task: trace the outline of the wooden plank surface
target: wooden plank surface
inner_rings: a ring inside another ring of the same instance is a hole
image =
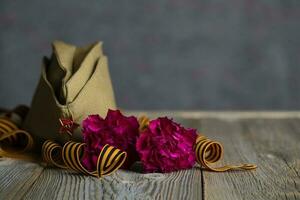
[[[226,199],[230,200],[239,199],[295,199],[300,199],[300,119],[249,119],[237,120],[203,119],[200,126],[202,131],[209,137],[213,138],[222,142],[225,149],[225,155],[222,163],[231,163],[252,162],[257,163],[258,167],[257,171],[220,173],[204,172],[204,176],[206,199],[212,200],[221,199]]]
[[[107,176],[101,179],[76,174],[63,170],[49,169],[45,169],[42,174],[28,192],[24,199],[121,199],[201,199],[201,170],[197,169],[180,171],[173,173],[163,174],[157,173],[147,174],[143,174],[121,170],[110,176]]]
[[[0,199],[7,200],[12,199],[16,200],[18,199],[22,199],[25,194],[29,191],[37,178],[42,174],[43,168],[39,164],[33,163],[26,161],[17,160],[6,158],[0,158]]]
[[[0,163],[0,199],[203,199],[201,194],[205,193],[205,199],[282,199],[300,199],[300,118],[300,114],[295,112],[289,113],[257,113],[257,118],[254,113],[222,113],[218,116],[217,112],[213,113],[182,112],[178,113],[151,113],[143,112],[151,117],[168,115],[188,127],[196,128],[209,138],[220,141],[225,149],[224,159],[220,163],[234,164],[246,162],[258,164],[258,170],[248,172],[242,171],[235,172],[217,173],[202,171],[198,168],[167,174],[144,174],[120,170],[112,175],[100,179],[84,176],[67,171],[50,168],[44,168],[36,164],[23,161],[16,161],[9,159],[3,159]]]

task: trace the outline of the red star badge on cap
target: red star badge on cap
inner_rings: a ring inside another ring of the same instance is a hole
[[[63,134],[63,133],[67,133],[68,135],[72,136],[73,133],[75,129],[79,127],[79,124],[75,123],[72,118],[61,118],[59,119],[61,126],[59,132]]]

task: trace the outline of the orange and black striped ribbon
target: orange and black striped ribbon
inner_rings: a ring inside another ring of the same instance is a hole
[[[148,117],[144,116],[141,116],[141,118],[140,116],[138,120],[139,124],[139,131],[141,132],[146,128],[147,128],[149,124],[149,120],[150,121]]]
[[[127,156],[126,152],[120,150],[114,147],[109,145],[105,145],[102,149],[98,157],[96,170],[92,171],[88,171],[81,163],[81,156],[85,143],[79,143],[70,141],[61,146],[58,143],[48,140],[43,143],[42,149],[42,155],[45,162],[61,168],[69,169],[88,175],[94,176],[100,178],[103,176],[108,175],[114,172],[120,168],[125,161]]]
[[[5,117],[1,117],[0,120],[0,156],[15,157],[19,157],[20,153],[22,153],[32,149],[34,145],[34,142],[32,136],[27,132],[23,130],[20,130],[10,119]]]
[[[202,167],[211,171],[220,172],[222,172],[232,170],[250,170],[255,169],[258,167],[256,165],[252,164],[231,165],[227,165],[220,167],[216,167],[210,166],[215,163],[221,159],[223,154],[223,147],[219,142],[211,140],[202,135],[199,135],[196,140],[196,143],[194,147],[196,155],[196,160],[198,164],[202,166]]]

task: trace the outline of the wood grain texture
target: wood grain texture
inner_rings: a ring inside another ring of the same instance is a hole
[[[251,119],[237,120],[203,119],[200,126],[202,131],[209,137],[219,140],[224,146],[225,150],[224,160],[220,163],[244,163],[255,162],[259,167],[256,171],[220,173],[204,172],[206,199],[212,200],[221,199],[231,199],[229,200],[240,199],[300,199],[300,119]]]
[[[42,174],[43,168],[39,164],[33,163],[27,161],[15,160],[7,158],[0,158],[0,199],[7,200],[12,199],[16,200],[18,199],[22,199],[26,193],[32,186],[37,178]]]
[[[92,177],[84,176],[67,171],[54,169],[46,168],[41,176],[37,179],[35,183],[27,194],[24,199],[100,199],[117,199],[121,200],[126,199],[201,199],[201,171],[198,167],[192,170],[186,170],[165,174],[158,173],[144,174],[121,170],[109,176],[99,179]]]

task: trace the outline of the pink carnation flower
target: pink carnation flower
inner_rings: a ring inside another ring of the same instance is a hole
[[[128,168],[138,159],[138,155],[135,149],[136,140],[139,135],[139,125],[137,120],[134,116],[128,117],[124,116],[119,110],[113,111],[114,110],[109,110],[105,119],[104,119],[98,115],[91,115],[86,118],[83,122],[83,139],[86,144],[83,155],[82,160],[83,165],[89,170],[95,170],[97,163],[97,159],[100,152],[104,145],[108,144],[127,152],[127,159],[121,168]]]
[[[148,128],[143,131],[137,141],[136,148],[140,156],[145,172],[170,172],[178,170],[191,168],[195,163],[195,154],[193,148],[193,146],[196,140],[197,134],[195,129],[186,129],[166,117],[160,118],[150,121]]]

